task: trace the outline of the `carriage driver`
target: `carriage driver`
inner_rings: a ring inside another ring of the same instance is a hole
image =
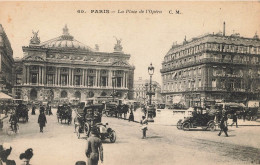
[[[9,121],[11,124],[11,126],[12,130],[16,130],[18,128],[16,128],[18,120],[17,119],[16,113],[14,112],[13,111],[10,117]]]

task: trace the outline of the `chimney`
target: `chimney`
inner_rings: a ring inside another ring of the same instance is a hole
[[[223,24],[223,36],[225,36],[225,21]]]

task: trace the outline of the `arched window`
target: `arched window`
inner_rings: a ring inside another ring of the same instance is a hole
[[[76,97],[74,98],[79,98],[80,100],[81,96],[81,93],[78,91],[76,91],[74,95]]]
[[[37,93],[36,89],[32,89],[30,93],[30,99],[32,100],[36,100],[37,98]]]
[[[107,94],[107,93],[103,91],[101,94],[101,96],[106,96]]]
[[[90,98],[94,97],[94,94],[91,90],[88,94],[89,99]]]
[[[67,98],[67,91],[62,91],[61,94],[61,98]]]

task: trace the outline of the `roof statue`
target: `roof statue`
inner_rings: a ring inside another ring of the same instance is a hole
[[[95,50],[98,51],[99,51],[99,45],[97,44],[95,44]]]
[[[30,44],[36,44],[36,45],[40,44],[40,38],[38,37],[38,33],[39,31],[36,32],[32,31],[33,35],[33,37],[31,37]]]
[[[254,39],[259,39],[259,37],[256,31],[255,34],[253,38]]]
[[[65,27],[63,29],[63,35],[69,35],[69,31],[68,33],[69,29],[67,28],[67,24],[65,24]]]
[[[115,37],[113,38],[115,38],[117,42],[114,47],[114,51],[117,52],[122,52],[123,47],[122,47],[121,43],[122,39],[118,39]]]

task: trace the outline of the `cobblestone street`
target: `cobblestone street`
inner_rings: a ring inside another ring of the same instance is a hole
[[[229,133],[230,137],[221,136],[217,136],[218,130],[214,132],[197,129],[190,131],[186,131],[178,130],[173,124],[177,117],[162,111],[158,113],[154,123],[149,123],[147,135],[147,139],[141,139],[141,131],[140,124],[121,119],[107,117],[103,117],[103,123],[109,123],[109,126],[115,130],[117,134],[117,139],[116,143],[104,142],[104,165],[111,165],[124,164],[128,165],[151,164],[155,165],[162,164],[189,164],[194,161],[204,164],[256,164],[260,162],[260,143],[258,139],[260,130],[260,126],[240,126],[239,128],[229,127]],[[29,123],[20,123],[20,133],[8,136],[4,131],[7,124],[7,118],[4,122],[5,126],[3,131],[1,131],[0,140],[11,144],[13,150],[9,158],[15,160],[18,165],[24,163],[17,157],[28,148],[33,148],[34,152],[34,156],[31,161],[31,164],[39,165],[50,164],[59,164],[70,165],[79,160],[87,160],[84,152],[86,143],[86,138],[78,139],[74,131],[74,124],[69,125],[58,123],[55,112],[53,116],[47,116],[47,125],[44,129],[44,133],[40,133],[37,121],[38,115],[34,116],[30,116]],[[170,123],[159,121],[163,117],[164,119],[166,114],[168,118],[173,118]],[[135,119],[138,120],[138,115],[141,116],[140,109],[135,112]]]

